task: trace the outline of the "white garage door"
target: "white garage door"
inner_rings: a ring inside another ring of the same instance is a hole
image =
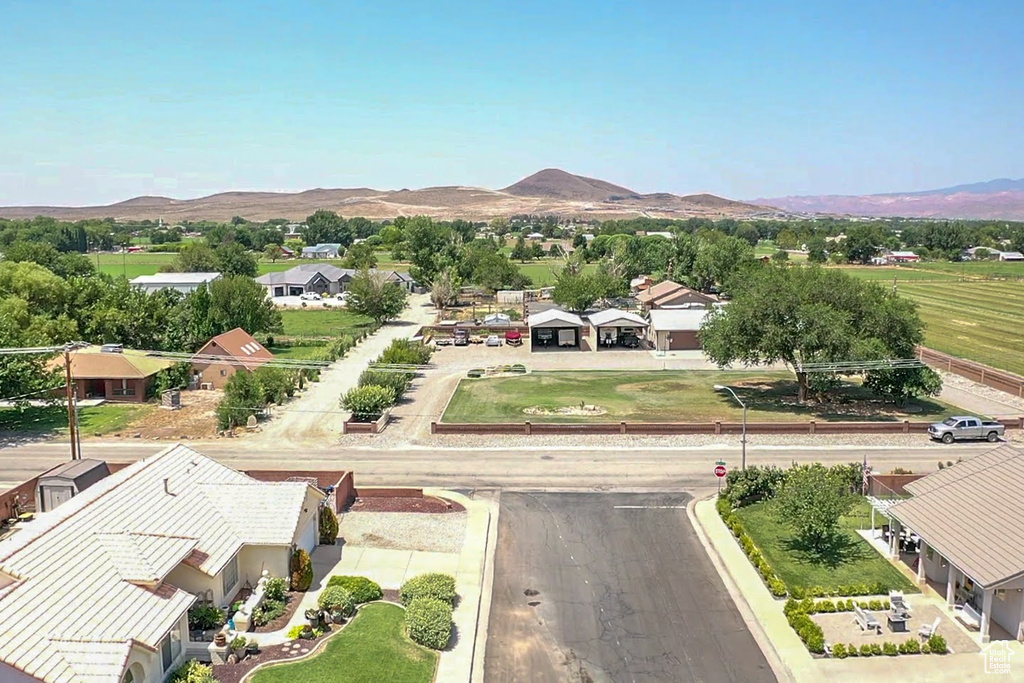
[[[308,521],[305,526],[300,532],[297,544],[299,548],[304,549],[310,552],[314,549],[317,543],[316,532],[316,517],[312,516]]]

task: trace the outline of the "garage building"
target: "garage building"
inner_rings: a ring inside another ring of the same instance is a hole
[[[700,349],[699,330],[710,311],[702,309],[655,309],[650,311],[650,327],[657,351],[692,350]]]
[[[552,308],[542,312],[530,315],[527,322],[530,329],[531,339],[531,351],[544,348],[581,349],[582,331],[584,323],[580,317],[572,313],[556,308]]]
[[[598,349],[613,348],[640,348],[641,340],[648,326],[648,322],[637,314],[613,308],[597,312],[588,316],[589,323],[596,329],[596,343]]]

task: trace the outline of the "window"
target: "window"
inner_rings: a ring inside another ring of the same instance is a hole
[[[232,596],[228,594],[238,581],[239,575],[237,555],[231,559],[231,560],[225,567],[222,574],[222,579],[223,583],[222,587],[225,601],[229,600]]]
[[[134,676],[130,670],[124,672],[124,674],[121,679],[121,683],[135,683],[135,679]]]
[[[162,664],[162,669],[164,673],[168,672],[179,657],[181,650],[181,642],[180,625],[176,624],[161,641],[159,647]]]
[[[222,376],[222,377],[227,375],[227,373],[226,369],[221,369],[220,372],[220,376]]]

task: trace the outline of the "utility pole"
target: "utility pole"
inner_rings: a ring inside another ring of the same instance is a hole
[[[71,356],[69,348],[64,348],[66,395],[68,414],[69,432],[71,448],[71,460],[81,459],[78,447],[77,422],[74,387],[72,382],[71,365]]]

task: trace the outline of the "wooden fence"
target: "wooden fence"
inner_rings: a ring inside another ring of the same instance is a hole
[[[1024,397],[1024,378],[1014,374],[992,368],[976,362],[960,358],[924,347],[918,347],[918,358],[931,367],[958,375],[990,387],[1018,397]]]

